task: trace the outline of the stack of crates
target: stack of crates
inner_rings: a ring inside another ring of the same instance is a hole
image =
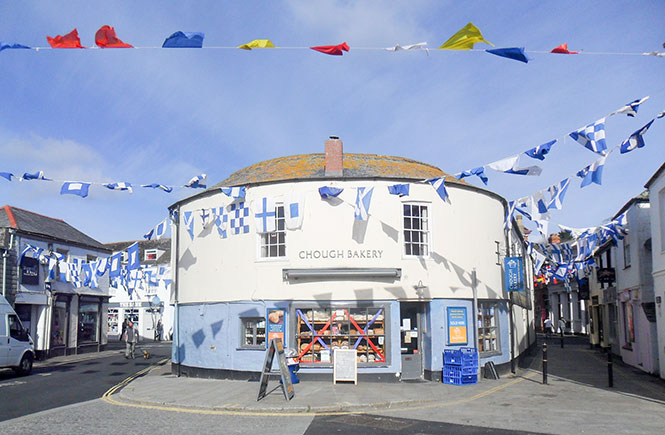
[[[467,347],[463,347],[456,350],[448,349],[444,350],[444,362],[442,374],[443,383],[457,385],[476,384],[478,371],[478,354],[475,348]]]

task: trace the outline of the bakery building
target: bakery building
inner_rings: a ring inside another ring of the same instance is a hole
[[[284,339],[285,347],[294,350],[301,367],[300,376],[330,376],[335,349],[356,349],[359,379],[372,378],[387,381],[414,379],[440,380],[444,349],[462,346],[478,347],[481,365],[490,360],[505,370],[535,341],[530,259],[525,254],[524,241],[519,231],[503,229],[507,203],[500,195],[447,176],[445,187],[449,196],[445,201],[427,180],[448,175],[436,167],[405,158],[363,154],[343,154],[342,141],[332,136],[325,144],[325,153],[276,158],[241,169],[220,183],[172,205],[173,301],[175,308],[172,368],[180,375],[235,378],[257,378],[262,368],[267,341],[276,337]],[[507,292],[503,267],[505,255],[523,258],[527,288],[519,294]]]

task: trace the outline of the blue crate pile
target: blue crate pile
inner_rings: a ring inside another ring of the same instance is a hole
[[[477,384],[478,362],[478,354],[475,348],[467,347],[463,347],[458,349],[448,349],[444,350],[444,364],[442,373],[443,383],[457,385]]]

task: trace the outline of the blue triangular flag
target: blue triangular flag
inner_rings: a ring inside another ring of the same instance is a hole
[[[502,57],[508,58],[526,63],[530,60],[526,55],[523,47],[512,47],[508,48],[486,49],[485,51],[492,54]]]
[[[200,32],[187,32],[177,31],[167,38],[163,43],[162,48],[202,48],[203,41],[204,37],[204,33]]]

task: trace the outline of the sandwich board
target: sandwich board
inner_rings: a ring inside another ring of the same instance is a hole
[[[256,400],[259,401],[267,395],[267,390],[269,378],[272,375],[271,370],[275,354],[277,354],[278,359],[279,371],[282,383],[281,383],[283,392],[286,400],[291,400],[294,396],[294,392],[293,385],[291,381],[291,374],[288,369],[285,356],[283,345],[281,340],[277,338],[273,338],[270,342],[267,350],[261,375],[260,382],[259,392]]]

